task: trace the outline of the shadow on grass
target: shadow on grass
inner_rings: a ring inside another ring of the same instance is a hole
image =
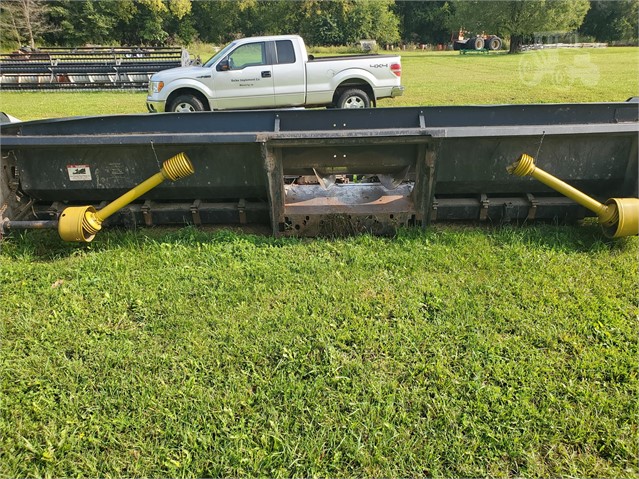
[[[629,237],[625,238],[612,239],[605,236],[600,226],[594,221],[580,225],[567,225],[546,224],[517,226],[513,225],[506,225],[493,228],[489,237],[493,245],[506,244],[520,244],[530,247],[555,251],[560,251],[568,253],[573,252],[622,251],[629,247],[636,246],[636,238]]]
[[[27,259],[47,262],[85,254],[124,248],[142,248],[155,244],[167,244],[189,246],[205,243],[249,243],[256,247],[282,247],[304,241],[345,241],[344,237],[310,239],[290,238],[276,238],[271,236],[269,227],[253,227],[248,230],[230,226],[197,228],[193,226],[176,228],[144,228],[135,230],[111,229],[101,232],[91,244],[64,243],[55,231],[24,231],[11,234],[0,243],[0,259]],[[531,225],[486,225],[449,223],[434,225],[425,230],[418,228],[401,228],[393,238],[362,235],[351,240],[358,241],[382,241],[399,242],[426,241],[454,246],[466,243],[471,238],[483,237],[492,246],[522,246],[564,252],[620,251],[637,246],[636,238],[609,239],[605,237],[596,222],[575,226],[543,224]]]
[[[490,246],[523,246],[555,251],[574,252],[610,251],[623,250],[637,246],[637,237],[611,239],[604,235],[600,226],[593,220],[587,220],[582,224],[539,223],[531,224],[524,223],[518,224],[479,224],[475,222],[436,223],[426,230],[422,230],[418,228],[405,228],[399,231],[397,237],[406,240],[411,240],[431,234],[431,241],[446,244],[453,246],[462,244],[470,238],[483,237]]]
[[[202,243],[234,243],[240,241],[250,243],[258,247],[265,246],[282,246],[300,241],[292,238],[275,238],[269,235],[270,228],[252,227],[245,230],[232,226],[220,227],[205,227],[200,229],[193,226],[171,227],[143,228],[132,230],[113,228],[101,231],[91,243],[68,243],[61,240],[56,231],[52,230],[25,231],[15,232],[4,238],[0,244],[0,258],[21,259],[27,258],[36,261],[53,261],[74,256],[123,248],[137,248],[142,249],[146,246],[160,243],[187,246]]]

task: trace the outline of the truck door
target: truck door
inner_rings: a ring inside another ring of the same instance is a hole
[[[273,72],[275,96],[275,102],[276,106],[289,106],[304,105],[305,101],[306,84],[305,71],[306,67],[301,56],[296,55],[295,49],[292,40],[275,40],[275,58],[273,68]]]
[[[240,45],[227,56],[218,63],[214,83],[218,109],[265,108],[274,107],[274,95],[273,66],[267,61],[267,51],[265,42],[256,42]]]

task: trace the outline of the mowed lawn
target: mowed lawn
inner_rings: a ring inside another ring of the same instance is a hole
[[[606,240],[594,223],[579,226],[509,226],[435,225],[427,230],[403,229],[393,238],[278,239],[226,229],[147,229],[103,232],[89,245],[63,244],[54,232],[38,231],[15,234],[0,244],[0,477],[355,476],[638,477],[637,286],[639,282],[637,238]],[[450,53],[403,53],[405,97],[383,102],[383,106],[623,100],[638,93],[638,49],[563,51],[541,63],[535,54],[463,56]],[[0,91],[0,110],[25,120],[61,116],[144,112],[144,93],[16,93]],[[529,57],[542,70],[520,65]],[[576,64],[580,73],[566,76]]]
[[[387,107],[401,106],[485,104],[624,101],[630,97],[639,95],[639,48],[611,48],[532,51],[517,55],[501,53],[462,55],[457,52],[394,52],[402,55],[402,83],[406,88],[404,96],[380,101],[378,106]],[[20,119],[29,120],[53,117],[99,115],[146,112],[145,92],[14,92],[0,90],[0,110]],[[203,59],[208,56],[202,52],[198,52]]]

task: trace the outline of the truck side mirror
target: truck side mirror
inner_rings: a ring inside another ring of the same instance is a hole
[[[225,60],[220,61],[217,66],[217,71],[226,71],[230,70],[230,66],[229,61],[228,59],[223,59]]]

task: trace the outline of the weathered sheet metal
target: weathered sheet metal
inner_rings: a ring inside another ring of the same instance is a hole
[[[0,126],[2,156],[0,221],[55,220],[66,204],[99,204],[111,200],[156,171],[162,160],[184,151],[192,161],[197,174],[173,184],[163,184],[108,220],[112,223],[145,224],[270,223],[274,234],[309,235],[362,230],[384,233],[398,225],[447,220],[513,221],[518,220],[576,220],[590,213],[537,181],[508,175],[506,167],[524,152],[536,155],[537,163],[594,198],[637,197],[637,171],[638,103],[616,103],[511,105],[454,107],[421,107],[355,110],[275,110],[94,117],[45,120]],[[298,177],[319,177],[318,185],[299,184]],[[348,183],[329,186],[335,177],[347,178]]]

